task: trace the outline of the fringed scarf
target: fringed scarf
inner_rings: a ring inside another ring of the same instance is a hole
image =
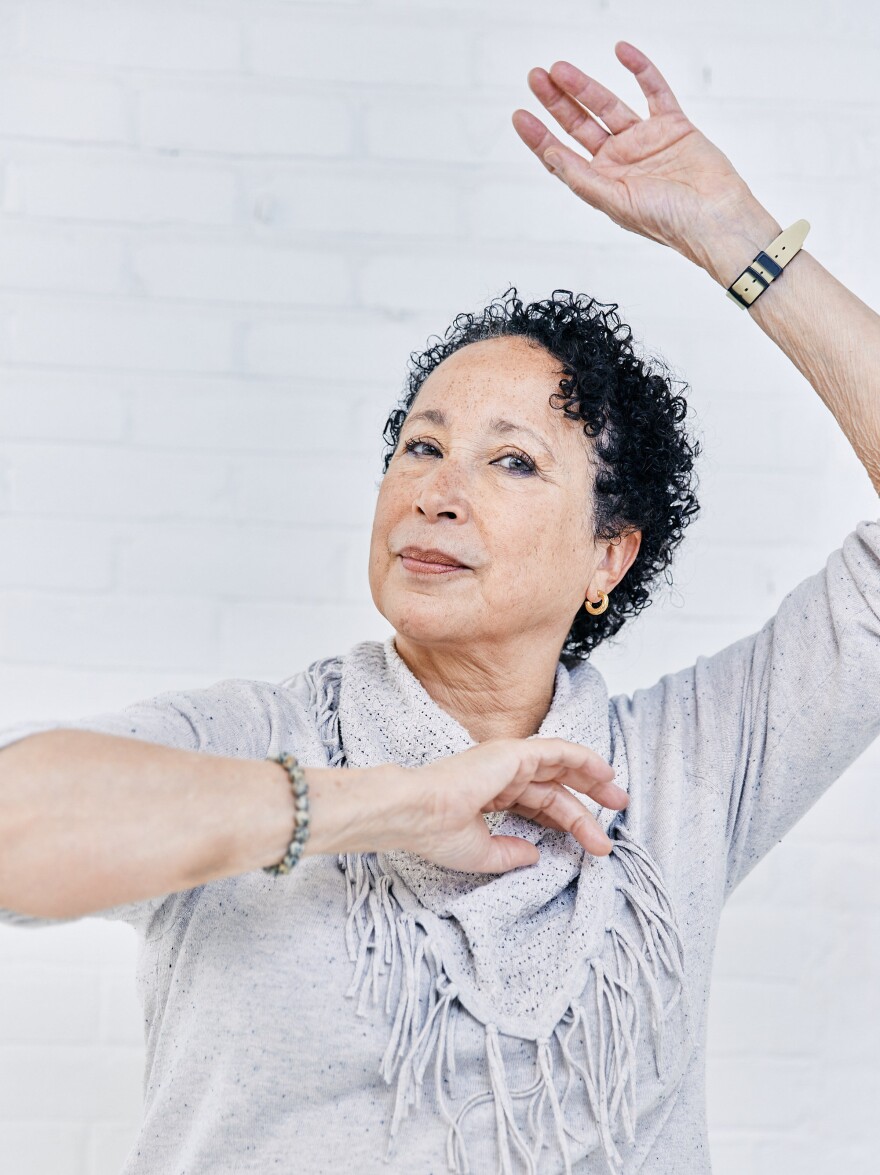
[[[390,1035],[379,1070],[394,1092],[385,1159],[390,1160],[398,1130],[413,1103],[418,1109],[428,1066],[433,1058],[436,1107],[448,1123],[446,1160],[451,1173],[469,1173],[465,1120],[472,1106],[493,1100],[500,1173],[549,1171],[541,1156],[548,1124],[556,1139],[557,1170],[572,1171],[571,1137],[588,1153],[599,1145],[612,1175],[624,1171],[628,1144],[634,1144],[638,1117],[673,1094],[685,1071],[691,1044],[684,974],[684,947],[673,905],[655,861],[627,830],[624,815],[575,792],[615,843],[609,857],[593,857],[570,835],[504,811],[485,815],[491,832],[523,837],[540,847],[540,862],[500,874],[461,872],[438,866],[408,851],[340,855],[338,862],[347,882],[346,944],[354,970],[348,992],[360,1015],[369,1015],[383,994]],[[327,749],[329,766],[372,767],[391,762],[416,767],[475,745],[465,728],[437,705],[397,653],[392,635],[385,640],[360,642],[345,656],[314,661],[306,671],[312,716]],[[558,663],[552,704],[536,735],[582,743],[610,760],[608,697],[603,676],[587,662],[570,671]],[[454,1021],[462,1007],[485,1027],[486,1089],[453,1110],[443,1092],[455,1071]],[[499,1038],[502,1034],[535,1042],[535,1080],[529,1088],[514,1091],[508,1086]],[[551,1045],[555,1037],[563,1060],[564,1092],[557,1090]],[[528,1098],[526,1122],[518,1121],[513,1099]],[[652,1045],[646,1048],[645,1018],[649,1019]]]

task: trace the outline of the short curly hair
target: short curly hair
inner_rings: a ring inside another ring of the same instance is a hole
[[[479,314],[459,313],[438,343],[410,356],[406,392],[389,416],[382,435],[389,447],[383,458],[383,477],[396,450],[404,422],[425,379],[445,358],[468,344],[501,336],[525,336],[541,345],[563,365],[564,375],[549,402],[571,419],[584,421],[584,433],[595,440],[592,456],[596,466],[593,490],[594,540],[611,543],[627,532],[640,528],[643,537],[634,562],[610,595],[606,611],[595,617],[580,607],[563,645],[559,658],[568,669],[587,659],[594,648],[617,633],[628,617],[636,615],[651,603],[649,590],[661,573],[671,586],[670,562],[686,526],[698,512],[694,462],[702,447],[681,427],[687,413],[687,400],[673,390],[676,383],[685,391],[688,383],[673,379],[666,364],[652,356],[646,359],[634,354],[631,329],[617,317],[618,303],[606,304],[568,290],[555,289],[550,298],[524,305],[511,285],[500,298],[493,299]]]

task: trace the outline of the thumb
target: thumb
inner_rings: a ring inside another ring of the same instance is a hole
[[[559,145],[552,145],[541,157],[553,173],[579,197],[592,206],[606,212],[615,205],[617,194],[615,182],[597,172],[588,161],[566,147]]]
[[[540,853],[537,847],[530,842],[520,837],[490,835],[489,842],[486,848],[486,859],[479,871],[483,872],[500,873],[523,866],[535,864],[540,860]]]

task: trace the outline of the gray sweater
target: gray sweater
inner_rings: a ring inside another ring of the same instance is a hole
[[[393,1094],[378,1071],[389,1033],[381,1006],[360,1017],[347,993],[353,975],[345,941],[346,881],[334,856],[307,857],[283,880],[258,871],[105,911],[99,916],[127,921],[140,935],[137,990],[143,1003],[146,1056],[143,1123],[122,1175],[218,1175],[288,1169],[311,1173],[392,1170],[411,1175],[441,1175],[446,1169],[446,1124],[438,1114],[419,1117],[419,1129],[402,1134],[391,1165],[380,1160]],[[705,1112],[705,1032],[712,958],[722,907],[733,889],[880,733],[880,522],[861,521],[819,571],[796,586],[761,630],[646,688],[609,699],[610,744],[618,781],[631,794],[625,821],[656,860],[678,911],[686,948],[688,997],[696,1016],[697,1043],[676,1093],[642,1115],[625,1171],[696,1175],[710,1171]],[[326,753],[294,677],[280,684],[228,678],[206,689],[167,692],[114,713],[71,722],[36,722],[0,731],[0,747],[36,731],[75,726],[228,757],[259,758],[290,748],[305,766],[326,766]],[[457,1097],[468,1098],[484,1090],[484,1027],[464,1012],[456,1026]],[[485,1103],[473,1113],[481,1142],[468,1152],[473,1175],[495,1173],[498,1161],[492,1107]],[[532,1055],[513,1038],[505,1038],[504,1061],[515,1087],[527,1087],[534,1078]],[[0,920],[36,928],[55,922],[0,910]],[[599,1151],[573,1167],[581,1175],[607,1171]],[[564,1170],[551,1145],[541,1164],[542,1175]]]

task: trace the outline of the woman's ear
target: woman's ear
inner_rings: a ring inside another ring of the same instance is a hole
[[[604,573],[603,583],[599,586],[602,591],[609,592],[622,580],[634,561],[640,548],[642,533],[639,528],[622,534],[607,544],[603,558],[595,571]]]

